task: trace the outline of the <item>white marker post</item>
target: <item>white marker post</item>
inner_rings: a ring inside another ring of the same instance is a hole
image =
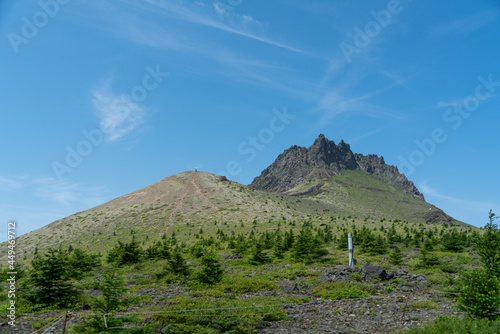
[[[348,235],[348,242],[349,260],[349,267],[353,268],[354,265],[353,260],[353,242],[352,235],[350,232]]]

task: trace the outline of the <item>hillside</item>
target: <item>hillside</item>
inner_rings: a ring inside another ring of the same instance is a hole
[[[165,234],[177,233],[179,238],[189,244],[194,242],[193,235],[201,229],[205,235],[212,235],[219,229],[225,227],[236,233],[247,231],[245,226],[254,222],[259,223],[259,230],[275,230],[277,221],[300,222],[307,220],[320,223],[344,221],[369,223],[380,220],[403,220],[413,223],[437,223],[442,222],[463,225],[424,200],[423,196],[413,184],[393,166],[386,165],[382,156],[354,154],[343,140],[337,145],[320,134],[310,148],[293,146],[282,154],[248,186],[228,180],[224,177],[204,172],[189,171],[168,177],[156,183],[98,206],[54,222],[18,238],[20,257],[31,258],[36,249],[40,250],[61,245],[70,245],[92,251],[99,244],[99,250],[105,252],[119,240],[129,240],[134,236],[145,244],[149,244]],[[0,247],[3,255],[7,245],[3,243]]]
[[[159,239],[161,235],[180,231],[186,240],[190,231],[199,231],[201,227],[208,236],[229,222],[235,231],[245,230],[241,223],[248,224],[254,220],[263,221],[287,219],[300,220],[314,217],[319,218],[318,214],[330,215],[335,213],[332,207],[325,203],[312,199],[297,200],[295,197],[256,190],[228,180],[224,177],[204,172],[190,171],[171,176],[154,184],[118,198],[104,204],[59,220],[18,238],[18,244],[23,245],[18,249],[20,258],[27,254],[32,255],[36,248],[57,247],[61,244],[92,250],[98,245],[100,251],[105,251],[114,245],[117,240],[130,240],[134,234],[140,241],[147,237],[150,241]],[[4,242],[0,247],[0,251],[8,245]]]

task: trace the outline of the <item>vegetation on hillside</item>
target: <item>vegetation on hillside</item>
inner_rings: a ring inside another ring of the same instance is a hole
[[[21,287],[23,292],[18,296],[18,311],[22,313],[48,314],[48,312],[71,310],[76,313],[107,314],[108,327],[120,328],[121,332],[148,333],[167,327],[171,333],[199,332],[214,333],[249,333],[271,321],[286,319],[287,315],[282,308],[270,305],[302,303],[311,297],[296,297],[292,294],[284,294],[277,288],[284,281],[297,281],[309,287],[308,295],[334,300],[341,298],[365,298],[374,294],[396,293],[401,287],[394,284],[386,285],[383,290],[376,290],[371,282],[359,282],[362,277],[352,274],[351,282],[324,282],[318,269],[347,263],[346,238],[348,232],[353,234],[358,265],[377,262],[388,269],[396,270],[402,268],[427,275],[429,281],[436,287],[456,299],[457,305],[473,318],[497,318],[500,305],[499,260],[500,254],[500,233],[495,222],[496,216],[490,211],[490,221],[483,230],[436,224],[413,224],[398,220],[380,220],[376,225],[347,223],[353,217],[344,217],[346,222],[332,221],[322,226],[313,221],[306,221],[299,225],[282,218],[278,224],[255,221],[247,226],[247,232],[235,233],[230,224],[221,226],[211,233],[207,228],[196,231],[195,243],[188,244],[176,233],[164,234],[146,246],[133,232],[129,241],[118,241],[104,256],[68,246],[38,252],[26,267]],[[147,323],[137,316],[113,316],[113,314],[131,309],[152,313],[156,311],[195,310],[195,314],[219,314],[221,317],[181,317],[154,315],[147,316]],[[98,333],[107,331],[102,316],[88,316],[68,330],[75,333]],[[479,328],[498,328],[498,321],[461,320],[453,318],[447,325],[461,323]],[[157,296],[151,304],[152,296],[138,291],[153,291],[164,288],[180,292],[163,302]],[[230,317],[232,307],[247,316]],[[439,318],[432,328],[444,328],[444,321]],[[258,228],[265,224],[276,226],[275,230]],[[6,300],[0,302],[0,308],[5,310],[8,305]],[[256,309],[239,309],[246,306],[260,307]],[[42,326],[38,321],[33,326]]]

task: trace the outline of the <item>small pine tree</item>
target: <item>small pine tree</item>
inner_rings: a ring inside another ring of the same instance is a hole
[[[236,245],[235,252],[238,253],[242,254],[247,252],[248,247],[248,243],[246,239],[243,235],[240,234],[236,239]]]
[[[114,317],[111,313],[118,311],[129,304],[129,303],[124,296],[126,290],[124,277],[123,276],[116,267],[105,270],[102,275],[103,281],[97,284],[102,293],[102,296],[92,298],[92,309],[99,313],[106,314],[106,322],[108,327],[121,327],[126,319],[119,317]],[[84,326],[76,325],[72,326],[76,333],[100,333],[109,331],[104,324],[102,314],[89,317],[83,318],[83,322]]]
[[[398,247],[394,247],[392,251],[389,256],[389,263],[393,264],[394,265],[401,265],[403,262],[403,256],[401,251]]]
[[[434,246],[431,239],[427,238],[426,238],[424,242],[423,248],[428,251],[432,251],[434,250]]]
[[[36,256],[32,261],[32,270],[30,270],[28,280],[22,283],[23,288],[28,291],[26,295],[26,299],[35,305],[48,306],[68,307],[75,303],[78,292],[68,281],[72,278],[73,270],[70,264],[67,253],[59,249],[53,249],[49,248],[45,254]]]
[[[149,260],[157,260],[159,257],[159,253],[157,244],[156,243],[152,245],[145,249],[144,254],[145,258]]]
[[[114,263],[118,265],[131,264],[140,262],[143,252],[141,247],[140,249],[139,243],[135,240],[134,236],[130,243],[124,243],[120,241],[108,252],[107,259],[107,263]]]
[[[221,264],[214,252],[210,251],[201,258],[201,262],[202,266],[201,270],[195,273],[195,280],[200,283],[205,284],[212,285],[222,280],[223,274],[224,272]]]
[[[285,248],[286,251],[290,250],[293,246],[295,242],[295,237],[292,229],[288,232],[285,232],[284,244]]]
[[[254,265],[258,265],[270,262],[270,260],[268,256],[263,251],[263,247],[262,243],[258,242],[255,246],[252,251],[252,255],[249,260],[249,263]]]
[[[311,262],[319,259],[329,253],[325,248],[321,235],[316,235],[316,237],[313,236],[311,227],[308,225],[303,225],[300,233],[297,237],[293,247],[293,258],[297,261]]]
[[[421,248],[420,253],[421,264],[425,267],[430,267],[435,266],[440,264],[439,258],[434,254],[430,252],[424,248]]]
[[[478,245],[478,253],[481,257],[481,261],[482,261],[486,269],[491,270],[500,280],[500,231],[498,228],[498,224],[493,223],[498,217],[490,209],[489,214],[489,223],[486,224],[485,229],[486,230],[482,237],[480,237],[477,243]]]
[[[347,250],[348,248],[348,234],[347,232],[343,232],[340,237],[338,243],[338,247],[336,248],[343,250]]]
[[[102,296],[94,298],[94,308],[98,310],[103,313],[110,313],[118,310],[127,304],[124,297],[124,294],[126,290],[125,285],[125,280],[122,274],[118,270],[117,268],[112,268],[104,271],[102,275],[102,282],[98,283],[98,287],[102,292]]]
[[[158,258],[161,259],[170,259],[171,257],[171,251],[170,247],[168,243],[164,241],[165,242],[162,242],[160,247],[158,247]]]
[[[451,233],[445,234],[442,239],[442,241],[443,249],[447,251],[457,252],[461,252],[463,249],[463,245],[464,243],[460,235],[456,229],[453,229]]]
[[[190,274],[191,270],[189,266],[184,258],[180,249],[176,248],[173,253],[171,257],[168,261],[170,271],[175,274],[178,274],[186,276]]]
[[[75,279],[79,279],[83,278],[85,274],[90,272],[94,269],[101,264],[100,255],[96,254],[88,254],[84,251],[77,248],[72,251],[71,255],[68,259],[68,263],[70,267],[70,271],[71,277]]]
[[[277,234],[273,250],[274,256],[279,259],[283,259],[284,257],[285,247],[283,239],[281,236],[281,234]]]
[[[495,318],[500,316],[500,279],[484,268],[463,272],[462,277],[459,282],[460,284],[460,292],[457,300],[461,309],[474,316],[482,318]]]

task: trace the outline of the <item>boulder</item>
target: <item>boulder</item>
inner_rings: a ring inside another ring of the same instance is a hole
[[[381,267],[379,266],[364,265],[361,269],[361,274],[364,279],[368,279],[372,278],[377,277],[382,280],[386,280],[388,276],[387,272]]]

